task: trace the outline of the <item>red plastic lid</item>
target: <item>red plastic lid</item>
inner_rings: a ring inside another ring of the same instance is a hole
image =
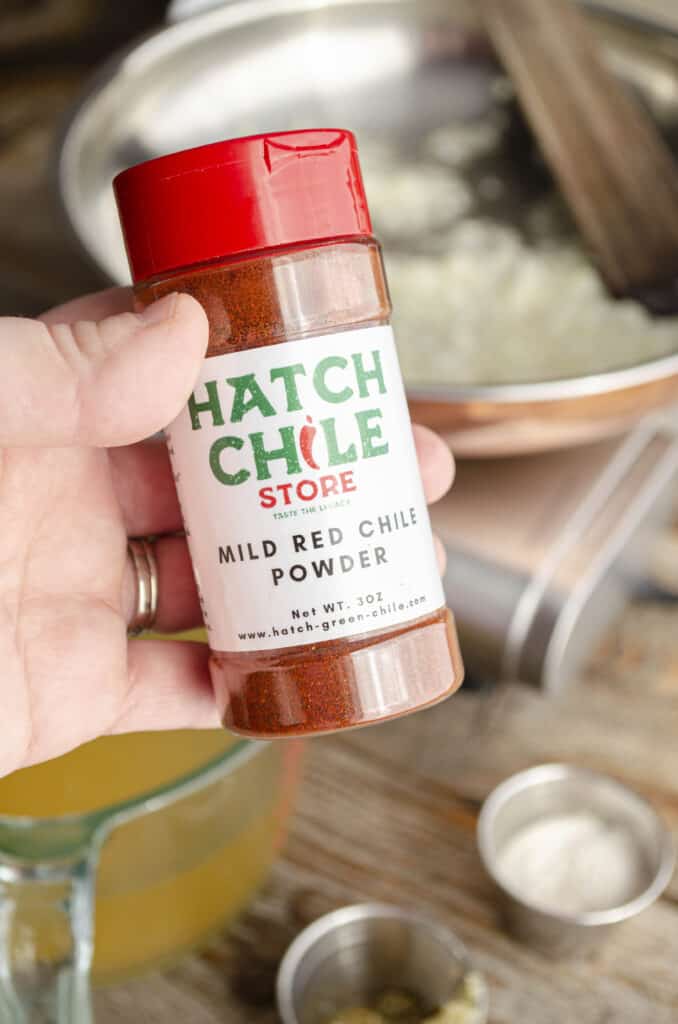
[[[121,173],[115,178],[114,188],[134,282],[194,264],[258,250],[351,237],[371,235],[372,230],[359,163],[356,140],[351,132],[337,129],[312,130],[266,134],[215,143],[146,161]]]

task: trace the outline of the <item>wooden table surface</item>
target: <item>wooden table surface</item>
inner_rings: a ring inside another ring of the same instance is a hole
[[[558,701],[518,686],[481,693],[463,693],[436,709],[386,726],[309,743],[304,783],[288,843],[268,885],[246,915],[206,953],[189,957],[177,969],[96,994],[97,1024],[165,1024],[169,1020],[206,1024],[268,1024],[276,1019],[271,996],[277,961],[295,932],[319,914],[343,903],[376,898],[410,905],[437,915],[466,941],[491,986],[491,1024],[678,1024],[678,880],[654,908],[621,930],[597,956],[580,963],[552,963],[509,939],[499,927],[493,890],[483,874],[475,849],[474,829],[479,803],[494,785],[511,772],[543,761],[566,760],[610,772],[652,798],[678,836],[678,614],[670,604],[640,603],[629,609],[578,682]],[[31,314],[98,283],[63,231],[49,183],[49,154],[55,126],[99,56],[158,16],[163,3],[95,0],[9,0],[0,10],[0,313]]]
[[[626,926],[594,957],[580,963],[554,963],[518,944],[501,931],[492,887],[484,876],[476,851],[474,832],[479,803],[495,784],[514,771],[549,760],[564,760],[612,773],[652,799],[678,837],[678,650],[675,645],[676,613],[670,605],[633,607],[582,677],[560,701],[516,685],[486,694],[459,694],[436,709],[388,725],[308,742],[305,780],[287,848],[276,867],[269,885],[241,922],[207,953],[190,957],[176,970],[97,995],[98,1024],[189,1020],[194,1024],[270,1024],[277,1019],[271,1002],[277,961],[296,932],[320,913],[348,903],[376,898],[415,907],[440,918],[466,942],[491,986],[491,1024],[676,1024],[678,1020],[678,878],[658,904]]]

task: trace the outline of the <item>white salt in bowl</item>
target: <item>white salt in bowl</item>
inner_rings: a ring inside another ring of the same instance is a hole
[[[670,882],[675,866],[674,846],[666,825],[647,801],[612,778],[564,763],[538,766],[509,777],[492,792],[483,805],[477,827],[478,848],[485,867],[498,889],[505,923],[516,937],[552,956],[583,955],[598,947],[612,929],[654,904]]]

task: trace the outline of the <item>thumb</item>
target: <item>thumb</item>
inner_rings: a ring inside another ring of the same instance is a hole
[[[188,295],[170,294],[150,306],[141,314],[123,313],[95,322],[55,323],[16,318],[0,318],[0,446],[118,446],[142,440],[164,427],[177,415],[189,395],[206,349],[208,337],[207,317],[198,302]]]

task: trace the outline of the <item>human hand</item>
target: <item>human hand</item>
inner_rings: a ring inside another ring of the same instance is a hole
[[[128,536],[159,535],[154,546],[158,566],[159,598],[155,628],[166,633],[191,628],[202,621],[185,539],[171,535],[181,530],[181,516],[165,444],[144,440],[172,421],[190,394],[207,346],[207,321],[199,304],[187,295],[170,295],[136,316],[129,289],[114,289],[67,303],[36,320],[0,318],[0,649],[3,667],[2,694],[3,734],[0,746],[0,775],[56,756],[99,735],[151,729],[219,727],[204,645],[127,637],[135,606],[136,578],[126,551]],[[427,499],[434,502],[449,488],[453,473],[452,457],[443,442],[427,429],[415,426],[415,438]]]

